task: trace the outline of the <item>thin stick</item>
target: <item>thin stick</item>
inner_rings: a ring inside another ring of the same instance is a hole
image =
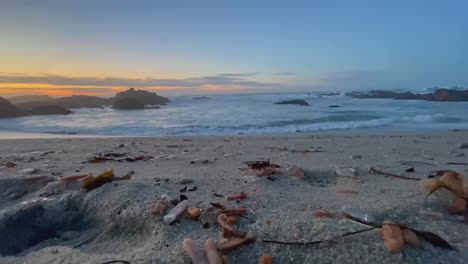
[[[448,162],[445,164],[450,165],[468,165],[468,163],[460,162]]]
[[[379,174],[388,177],[392,177],[401,179],[410,180],[420,181],[421,179],[419,178],[409,177],[393,174],[380,171],[375,169],[375,168],[371,167],[369,170],[369,173],[374,174]]]
[[[345,237],[365,232],[379,228],[377,227],[371,227],[365,229],[351,232],[342,234],[338,236],[329,239],[313,241],[302,241],[304,242],[298,241],[287,241],[267,240],[262,240],[263,243],[273,243],[277,244],[294,245],[300,245],[305,246],[318,244],[326,242],[330,242],[336,240],[336,239]]]
[[[435,164],[426,162],[414,161],[398,161],[401,163],[406,165],[413,164],[421,164],[433,166],[438,166]]]

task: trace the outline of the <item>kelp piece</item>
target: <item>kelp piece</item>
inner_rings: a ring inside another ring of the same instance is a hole
[[[112,181],[114,176],[113,170],[109,170],[93,178],[89,179],[83,183],[82,188],[86,190],[88,192],[95,189],[100,187],[103,185]]]
[[[393,222],[388,220],[386,220],[382,226],[381,229],[382,239],[383,237],[385,247],[391,252],[393,253],[398,252],[400,252],[404,245],[404,240],[402,231],[400,227],[400,226]]]

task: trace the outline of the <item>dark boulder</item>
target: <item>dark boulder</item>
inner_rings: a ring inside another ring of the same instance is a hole
[[[139,100],[134,98],[125,98],[117,100],[116,100],[113,105],[112,108],[119,110],[132,110],[145,109],[145,104]]]
[[[42,106],[38,106],[27,112],[28,115],[67,115],[72,113],[73,112],[65,108],[55,105],[44,105]]]
[[[138,100],[140,102],[144,104],[142,105],[157,105],[164,104],[169,102],[169,99],[158,95],[156,93],[143,90],[135,90],[134,88],[130,88],[129,90],[117,93],[114,99],[116,103],[118,100],[125,99],[129,98]]]
[[[22,111],[15,106],[8,100],[4,98],[0,97],[0,118],[7,118],[18,117],[23,115]]]
[[[299,99],[296,99],[292,100],[288,100],[280,101],[273,104],[291,104],[305,106],[309,106],[309,105],[305,100]]]

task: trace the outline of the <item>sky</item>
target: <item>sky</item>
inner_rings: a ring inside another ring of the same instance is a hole
[[[48,94],[54,96],[83,94],[107,96],[130,87],[153,90],[161,94],[201,94],[224,93],[366,90],[371,89],[416,89],[432,87],[468,86],[468,1],[398,0],[390,1],[368,0],[319,1],[191,0],[137,0],[133,1],[105,0],[0,0],[0,97],[22,94]]]

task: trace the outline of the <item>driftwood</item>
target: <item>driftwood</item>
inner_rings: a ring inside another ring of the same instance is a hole
[[[369,173],[374,174],[378,174],[382,175],[386,177],[392,177],[401,179],[410,180],[420,181],[422,179],[418,178],[410,177],[399,175],[383,172],[376,169],[372,167],[370,168],[369,169]]]

